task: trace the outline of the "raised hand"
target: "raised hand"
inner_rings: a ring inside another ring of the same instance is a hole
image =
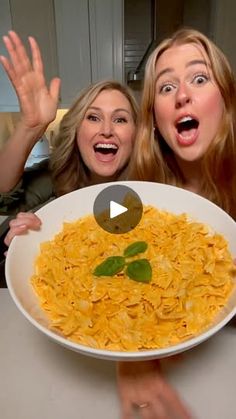
[[[15,236],[27,233],[28,229],[35,230],[39,230],[39,229],[41,225],[41,221],[35,214],[27,212],[21,212],[19,213],[18,213],[15,219],[11,220],[9,224],[10,228],[4,240],[4,242],[8,247]]]
[[[13,31],[9,31],[8,36],[2,37],[9,55],[9,58],[0,55],[0,60],[17,94],[21,111],[21,117],[16,126],[12,134],[2,149],[0,155],[0,193],[8,193],[17,183],[22,176],[24,169],[25,163],[35,143],[39,140],[49,124],[55,118],[57,109],[60,85],[60,78],[54,78],[51,82],[48,89],[45,80],[43,66],[40,50],[37,43],[33,37],[29,37],[29,41],[32,55],[32,61],[28,56],[24,47],[18,35]]]
[[[14,31],[9,31],[8,36],[3,37],[4,43],[9,54],[9,59],[4,56],[0,56],[0,60],[15,90],[18,97],[21,111],[21,122],[29,129],[33,128],[45,130],[48,124],[55,118],[57,109],[60,85],[60,78],[53,78],[48,88],[45,81],[43,64],[39,47],[36,41],[33,37],[29,37],[29,41],[32,55],[32,63],[28,56],[24,46],[19,37]]]
[[[135,419],[138,413],[140,419],[156,419],[160,418],[167,419],[189,419],[192,417],[181,401],[178,395],[167,382],[161,372],[159,366],[158,361],[146,361],[140,362],[122,362],[118,363],[117,371],[118,387],[120,397],[122,414],[122,419]]]

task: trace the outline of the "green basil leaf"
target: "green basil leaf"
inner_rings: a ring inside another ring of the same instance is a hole
[[[125,264],[125,258],[121,256],[111,256],[113,257],[109,257],[104,261],[96,267],[93,273],[96,276],[112,276],[116,274],[122,270],[124,268]]]
[[[131,257],[143,252],[147,249],[148,245],[145,241],[137,241],[128,246],[124,251],[124,257]]]
[[[140,282],[144,282],[147,283],[151,281],[152,275],[152,269],[150,264],[148,260],[146,259],[140,259],[131,262],[127,265],[126,274],[132,279]]]

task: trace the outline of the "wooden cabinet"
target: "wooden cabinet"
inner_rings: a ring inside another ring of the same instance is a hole
[[[92,82],[104,79],[112,79],[123,80],[123,0],[4,0],[0,0],[0,36],[6,34],[8,30],[12,28],[18,32],[26,45],[28,35],[33,35],[39,43],[42,52],[47,82],[57,74],[62,80],[60,108],[68,108],[82,89]],[[19,107],[15,93],[1,67],[0,72],[0,111],[18,111]],[[7,54],[1,41],[0,53]]]

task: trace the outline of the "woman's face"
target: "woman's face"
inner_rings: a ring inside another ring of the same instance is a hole
[[[164,52],[157,61],[156,68],[157,79],[156,84],[154,109],[156,124],[162,136],[168,144],[178,158],[187,161],[196,161],[201,159],[214,139],[218,131],[222,118],[224,102],[219,89],[213,77],[209,60],[203,48],[195,44],[185,44],[178,46],[173,46]]]
[[[131,155],[135,132],[136,127],[133,118],[131,106],[127,98],[119,90],[103,90],[96,98],[89,107],[77,132],[77,142],[83,161],[93,175],[108,177],[112,176],[119,172],[127,163]]]

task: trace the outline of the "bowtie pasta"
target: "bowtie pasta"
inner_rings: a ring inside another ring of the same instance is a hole
[[[145,205],[141,221],[137,227],[129,233],[116,235],[105,232],[97,224],[92,215],[80,219],[72,223],[65,223],[61,232],[55,236],[53,240],[41,244],[41,250],[36,260],[35,273],[31,280],[42,307],[50,321],[50,327],[69,339],[78,343],[92,347],[110,350],[130,351],[159,348],[179,343],[203,332],[213,321],[215,317],[225,305],[234,287],[235,267],[225,239],[220,235],[211,231],[206,225],[190,220],[186,214],[177,215]],[[93,275],[94,269],[107,257],[121,254],[130,243],[143,240],[149,245],[143,254],[136,255],[136,259],[145,257],[150,263],[152,268],[152,280],[148,283],[136,282],[127,277],[124,270],[111,277],[97,277]]]

